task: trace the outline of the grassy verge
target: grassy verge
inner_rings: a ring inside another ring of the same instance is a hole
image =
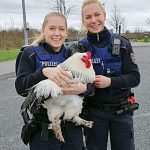
[[[4,49],[0,49],[0,62],[4,61],[15,60],[18,54],[19,50],[20,49],[12,49],[6,50]]]
[[[150,39],[143,39],[141,40],[136,40],[136,42],[150,42]]]

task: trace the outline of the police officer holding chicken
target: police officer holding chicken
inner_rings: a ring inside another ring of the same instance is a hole
[[[89,129],[85,129],[86,145],[88,150],[107,150],[108,135],[110,132],[110,136],[111,148],[113,150],[135,150],[134,140],[133,117],[132,118],[133,113],[131,109],[132,103],[128,100],[131,95],[131,89],[139,85],[140,81],[140,75],[138,67],[135,61],[135,55],[129,40],[124,37],[117,35],[115,35],[112,33],[105,27],[106,13],[101,3],[97,0],[84,0],[82,7],[82,19],[84,26],[88,29],[87,37],[82,39],[79,43],[79,48],[81,52],[87,51],[91,51],[92,55],[93,66],[96,74],[96,78],[94,82],[95,90],[95,95],[90,97],[85,98],[85,111],[83,113],[86,119],[94,121],[93,128]]]
[[[30,88],[37,84],[41,81],[47,79],[51,80],[61,87],[66,87],[63,92],[66,94],[77,94],[84,93],[87,89],[86,84],[80,83],[82,82],[76,83],[71,83],[69,82],[72,78],[66,70],[60,67],[55,67],[59,64],[63,62],[69,57],[67,50],[64,46],[64,42],[67,35],[67,22],[65,16],[60,13],[56,12],[52,12],[45,16],[42,27],[41,32],[40,38],[35,41],[32,45],[25,47],[22,51],[18,56],[16,63],[16,75],[17,75],[15,84],[18,94],[26,97]],[[48,130],[48,126],[50,123],[47,114],[46,109],[43,108],[41,104],[39,106],[37,98],[35,104],[31,108],[31,113],[33,117],[30,119],[26,111],[22,112],[25,124],[22,130],[22,134],[21,136],[24,143],[27,144],[29,143],[30,150],[83,150],[83,145],[82,126],[76,126],[71,122],[66,122],[62,124],[63,130],[63,135],[65,138],[65,143],[58,140],[55,136],[52,130]],[[37,44],[37,46],[33,46]]]

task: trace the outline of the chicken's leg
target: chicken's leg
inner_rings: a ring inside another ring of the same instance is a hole
[[[52,124],[51,128],[52,126],[52,130],[54,130],[54,133],[57,139],[58,139],[62,142],[66,142],[65,141],[63,137],[60,124],[61,124],[61,120],[59,119],[57,119],[53,122],[52,122],[51,126]]]
[[[93,124],[93,121],[87,121],[83,119],[78,116],[74,116],[76,117],[73,117],[72,122],[73,122],[77,125],[83,125],[87,127],[92,128]]]

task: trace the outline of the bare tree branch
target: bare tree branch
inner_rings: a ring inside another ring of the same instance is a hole
[[[123,33],[125,33],[126,27],[126,20],[123,16],[121,24],[121,29]]]
[[[146,18],[148,19],[146,21],[149,26],[150,24],[150,18]]]
[[[61,0],[54,0],[51,2],[51,6],[49,8],[50,10],[59,12],[63,14],[67,17],[71,14],[73,14],[74,10],[74,8],[78,5],[74,5],[70,4],[69,6],[69,2],[71,1]]]
[[[122,17],[121,14],[120,10],[118,9],[116,3],[113,8],[112,10],[111,8],[111,12],[112,12],[109,19],[108,18],[108,22],[115,30],[117,34],[119,30],[119,28],[120,25],[124,25],[125,28],[125,18]]]

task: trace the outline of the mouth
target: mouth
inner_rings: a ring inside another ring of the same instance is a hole
[[[91,28],[95,30],[99,29],[99,25],[92,25]]]
[[[52,38],[52,40],[58,42],[62,40],[57,38]]]

